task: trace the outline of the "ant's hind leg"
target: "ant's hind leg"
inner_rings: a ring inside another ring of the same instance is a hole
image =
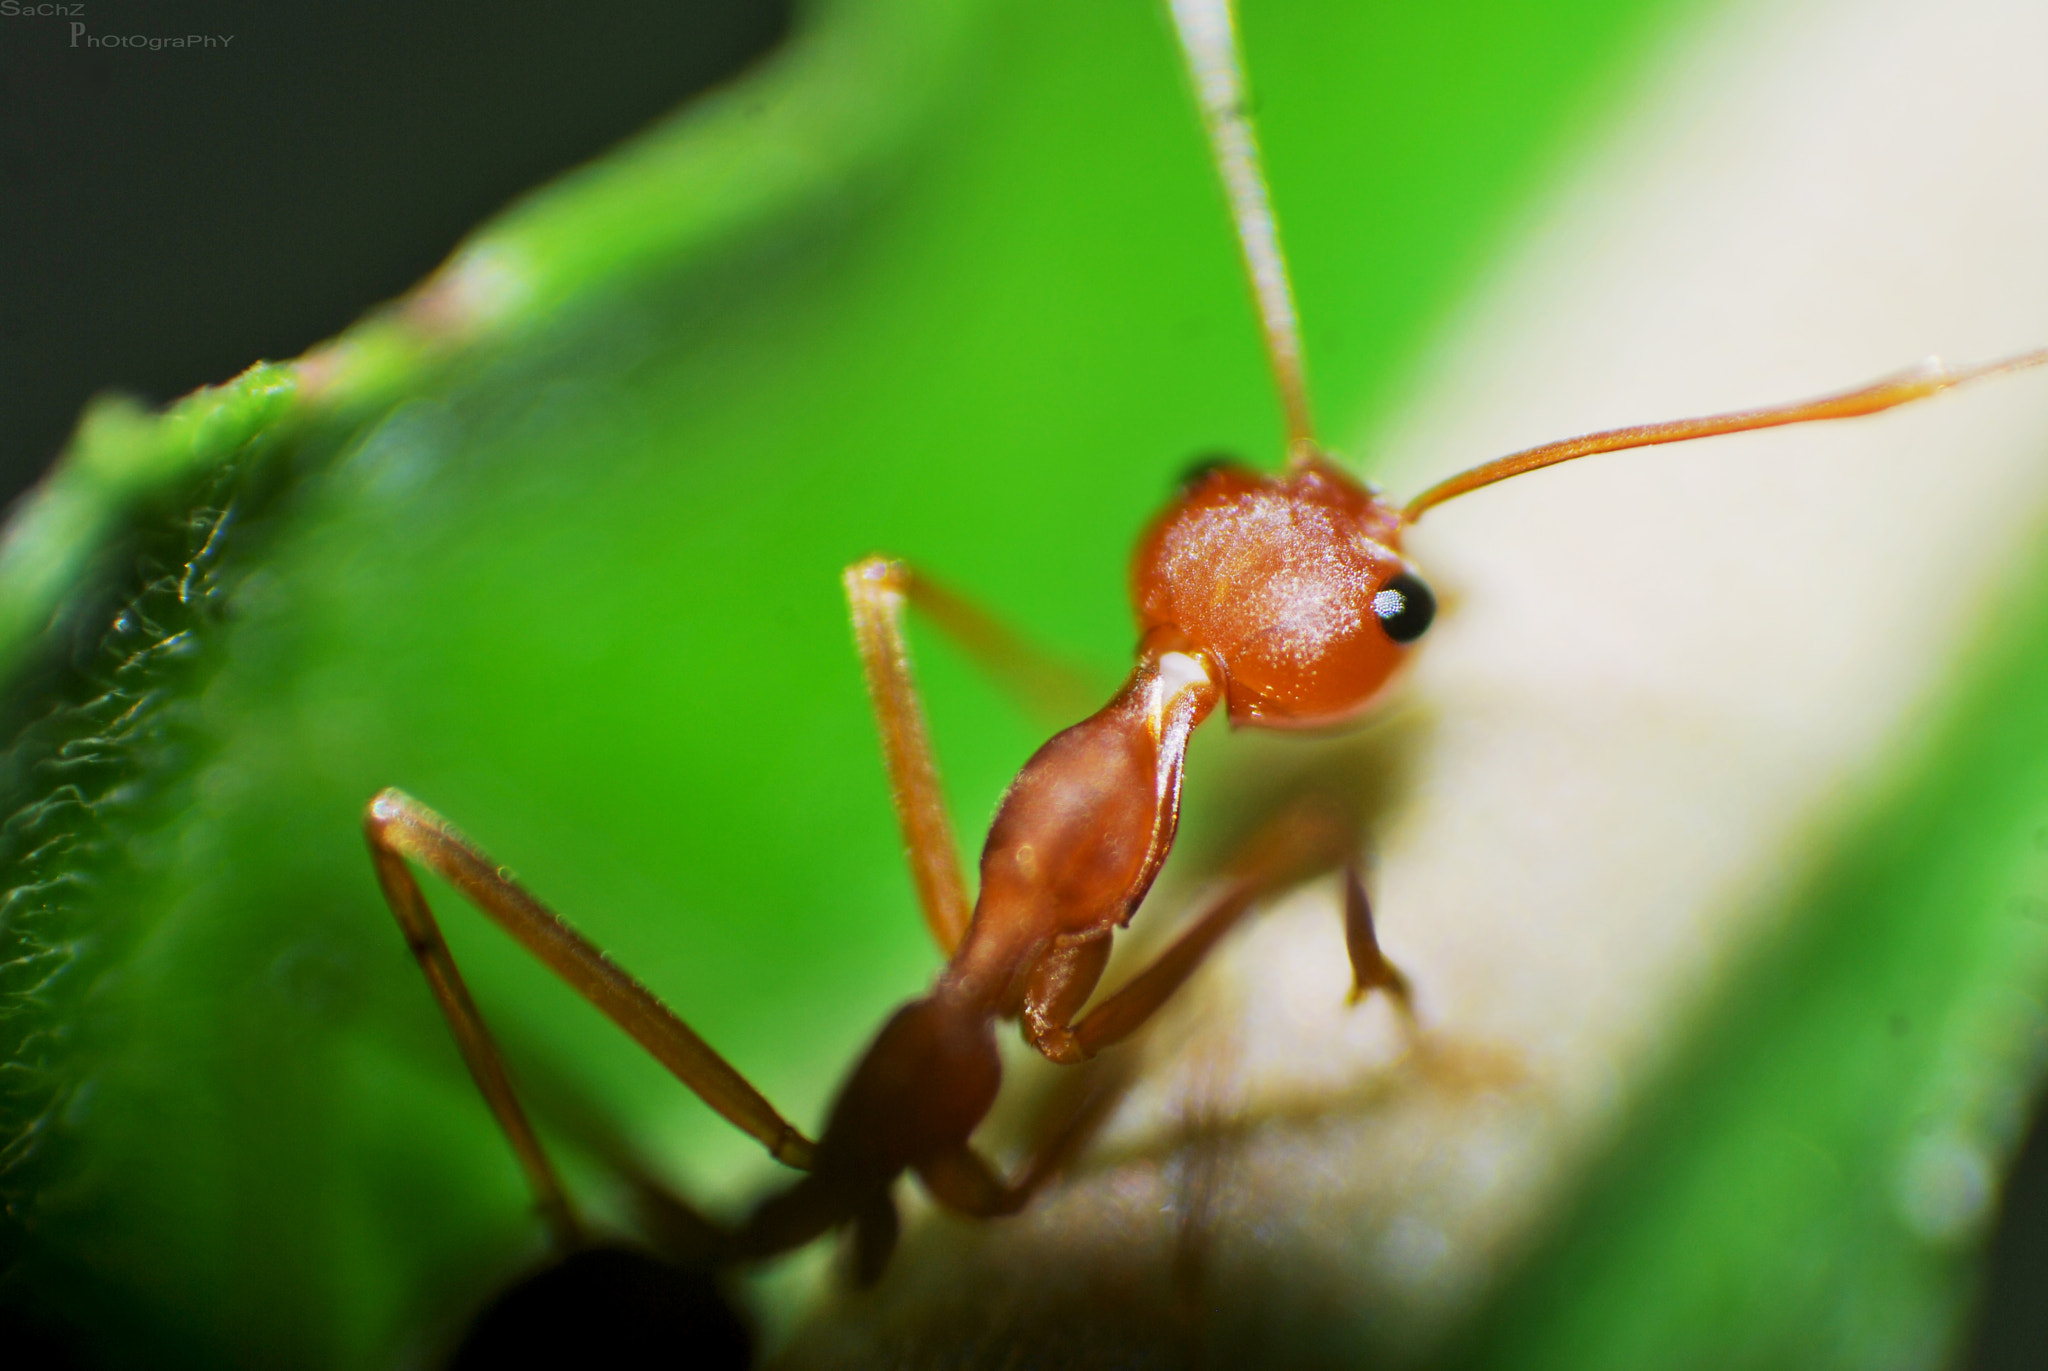
[[[456,1037],[468,1067],[517,1156],[557,1242],[566,1248],[579,1244],[581,1233],[568,1199],[513,1090],[501,1056],[461,978],[433,914],[407,863],[414,860],[434,871],[653,1055],[706,1103],[788,1165],[808,1170],[815,1150],[811,1141],[782,1118],[754,1087],[643,986],[609,961],[603,953],[503,872],[501,868],[430,809],[397,790],[387,789],[372,799],[364,815],[365,833],[381,889]]]
[[[456,1038],[463,1059],[514,1152],[555,1246],[566,1253],[584,1245],[584,1236],[576,1213],[510,1082],[501,1054],[471,997],[422,892],[396,850],[381,841],[374,808],[387,797],[379,796],[367,821],[373,860],[386,898]]]

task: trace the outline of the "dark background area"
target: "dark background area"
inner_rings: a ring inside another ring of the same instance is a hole
[[[81,4],[15,0],[0,6],[0,500],[11,499],[56,456],[88,397],[111,387],[157,403],[232,376],[255,360],[291,358],[426,275],[468,230],[522,192],[589,158],[765,52],[787,30],[789,0],[699,0],[617,6],[454,0],[428,5],[369,0],[261,4],[248,0],[86,0]],[[179,49],[91,48],[91,37],[232,36],[225,46]],[[77,9],[78,15],[11,14],[8,10]]]
[[[233,375],[256,359],[292,357],[425,276],[467,231],[520,193],[595,154],[763,54],[788,28],[787,0],[703,0],[609,8],[460,0],[425,6],[378,0],[261,5],[242,0],[157,4],[85,2],[75,16],[0,13],[0,501],[14,498],[57,454],[88,397],[112,387],[157,403]],[[1984,1370],[2048,1366],[2048,1125],[2038,1118],[2002,1215],[1980,1336],[1966,1363]],[[86,37],[232,35],[214,48],[91,48]],[[0,1328],[7,1345],[33,1365],[62,1352],[37,1346],[25,1329]]]
[[[2035,1371],[2048,1365],[2048,1109],[2037,1108],[2027,1139],[2008,1181],[1989,1255],[1989,1269],[1973,1343],[1959,1363],[1973,1371]]]

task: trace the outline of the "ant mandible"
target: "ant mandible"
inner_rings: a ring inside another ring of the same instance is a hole
[[[849,568],[844,580],[918,901],[947,962],[930,989],[895,1012],[856,1064],[815,1143],[783,1118],[751,1084],[678,1017],[432,811],[395,789],[376,795],[364,820],[377,877],[488,1104],[514,1148],[558,1246],[582,1247],[582,1229],[407,864],[414,860],[435,871],[641,1044],[709,1105],[805,1177],[765,1202],[720,1242],[719,1261],[769,1258],[850,1223],[859,1280],[877,1279],[897,1238],[894,1182],[913,1171],[942,1206],[980,1218],[1015,1213],[1056,1168],[1083,1129],[1079,1112],[1051,1134],[1014,1179],[1002,1176],[971,1142],[999,1091],[996,1023],[1020,1018],[1025,1039],[1052,1062],[1079,1063],[1131,1035],[1163,1005],[1256,898],[1312,862],[1346,867],[1345,931],[1357,997],[1379,988],[1407,1010],[1408,982],[1380,953],[1363,887],[1332,836],[1312,823],[1276,826],[1239,861],[1225,890],[1158,959],[1084,1014],[1108,961],[1114,930],[1129,923],[1174,844],[1185,750],[1192,731],[1221,704],[1235,727],[1322,728],[1349,721],[1368,706],[1433,619],[1434,598],[1400,551],[1404,531],[1432,507],[1497,481],[1588,455],[1795,423],[1870,414],[1933,395],[1975,377],[2048,362],[2048,350],[1954,372],[1936,362],[1866,386],[1806,402],[1612,430],[1528,449],[1451,477],[1398,507],[1336,465],[1314,439],[1292,296],[1250,122],[1229,0],[1170,0],[1238,237],[1285,420],[1288,460],[1277,476],[1226,463],[1198,471],[1139,539],[1130,576],[1140,638],[1132,675],[1104,708],[1041,746],[1003,796],[981,855],[979,895],[969,901],[907,655],[905,606],[917,603],[943,626],[990,632],[988,622],[902,563],[875,557]]]

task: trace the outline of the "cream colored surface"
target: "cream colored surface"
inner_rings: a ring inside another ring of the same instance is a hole
[[[1402,1045],[1384,1008],[1351,1010],[1333,882],[1306,889],[1238,939],[1148,1051],[1154,1058],[1084,1176],[1015,1221],[984,1228],[914,1222],[907,1244],[929,1248],[868,1301],[829,1308],[797,1343],[799,1361],[855,1358],[877,1328],[938,1353],[946,1327],[982,1330],[987,1362],[1055,1360],[1068,1342],[1143,1356],[1178,1336],[1170,1264],[1197,1258],[1206,1283],[1249,1293],[1274,1326],[1212,1329],[1227,1344],[1320,1323],[1355,1324],[1360,1345],[1419,1352],[1481,1291],[1731,960],[1751,942],[1810,849],[1930,717],[1951,667],[2048,510],[2048,372],[2035,370],[1884,417],[1592,460],[1477,494],[1430,514],[1410,551],[1453,602],[1395,708],[1422,719],[1414,782],[1379,829],[1373,890],[1388,951],[1415,976],[1427,1021],[1465,1075],[1392,1064]],[[1885,2],[1734,6],[1684,34],[1644,73],[1632,116],[1558,189],[1418,374],[1414,405],[1395,427],[1349,446],[1399,454],[1397,495],[1503,451],[1585,430],[1799,397],[1871,379],[1934,352],[1968,363],[2048,343],[2048,7],[2031,0],[1925,5]],[[1192,1142],[1204,1122],[1242,1127]]]

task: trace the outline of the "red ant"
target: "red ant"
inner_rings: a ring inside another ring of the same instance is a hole
[[[993,624],[900,562],[874,557],[847,570],[845,585],[919,904],[947,963],[929,990],[894,1013],[855,1065],[814,1143],[673,1013],[425,806],[393,789],[371,800],[364,820],[378,879],[492,1109],[518,1156],[558,1245],[574,1251],[584,1239],[570,1202],[530,1125],[408,865],[415,860],[437,872],[635,1039],[724,1117],[805,1176],[718,1239],[718,1261],[765,1259],[851,1224],[858,1280],[878,1278],[897,1238],[893,1185],[911,1171],[946,1208],[980,1218],[1015,1213],[1055,1170],[1087,1127],[1087,1109],[1072,1112],[1015,1177],[1003,1177],[971,1142],[999,1092],[998,1021],[1020,1019],[1025,1039],[1052,1062],[1081,1063],[1133,1034],[1165,1003],[1255,900],[1311,861],[1344,866],[1339,843],[1312,823],[1283,822],[1250,847],[1223,893],[1151,964],[1090,1009],[1117,928],[1129,923],[1173,846],[1188,737],[1220,704],[1235,726],[1292,729],[1341,725],[1366,709],[1432,621],[1434,599],[1400,551],[1403,532],[1432,507],[1497,481],[1588,455],[1796,423],[1865,415],[1937,394],[1974,377],[2048,362],[2048,350],[1957,372],[1931,363],[1893,378],[1807,402],[1607,431],[1528,449],[1456,475],[1397,507],[1332,463],[1313,435],[1291,294],[1252,134],[1228,8],[1221,0],[1174,0],[1173,9],[1244,254],[1287,427],[1288,462],[1276,476],[1225,463],[1198,471],[1138,540],[1130,579],[1140,636],[1133,673],[1104,708],[1041,746],[1004,794],[982,852],[978,896],[968,898],[903,636],[904,607],[915,603],[963,637],[988,639]],[[1346,866],[1345,931],[1357,998],[1377,988],[1408,1010],[1408,982],[1381,954],[1356,866]]]

